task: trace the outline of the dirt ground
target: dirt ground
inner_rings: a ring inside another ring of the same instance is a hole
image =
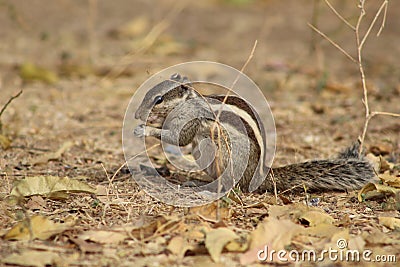
[[[119,169],[125,162],[121,141],[122,123],[128,103],[136,88],[154,73],[178,63],[197,60],[217,61],[241,69],[248,58],[255,41],[258,41],[254,55],[244,72],[256,82],[268,100],[275,118],[278,139],[274,165],[282,165],[311,159],[331,157],[356,140],[362,132],[365,114],[362,98],[363,94],[358,66],[311,29],[306,23],[314,24],[353,56],[357,56],[354,32],[335,16],[323,1],[277,1],[225,0],[187,1],[160,0],[156,1],[100,0],[76,1],[0,0],[0,108],[22,89],[22,94],[11,102],[1,115],[0,150],[0,236],[0,261],[2,265],[56,266],[237,266],[262,263],[245,254],[252,250],[224,247],[230,240],[222,244],[223,252],[219,262],[212,256],[211,231],[226,229],[246,240],[254,239],[261,224],[270,232],[277,231],[274,241],[298,227],[306,230],[313,222],[304,223],[304,217],[295,215],[293,211],[303,211],[310,200],[317,201],[315,213],[330,217],[336,232],[344,234],[353,247],[373,250],[374,255],[396,255],[400,261],[400,206],[399,189],[394,183],[389,185],[392,191],[361,202],[357,201],[357,192],[328,192],[312,195],[287,193],[275,203],[274,195],[242,194],[219,202],[220,210],[211,205],[207,211],[172,207],[155,200],[140,189],[126,168]],[[400,38],[399,1],[389,1],[385,27],[379,37],[375,35],[381,24],[381,16],[364,45],[363,58],[371,111],[400,112]],[[371,120],[366,137],[366,152],[381,157],[388,167],[385,172],[400,184],[400,118],[377,116]],[[41,176],[68,177],[97,188],[103,192],[68,192],[66,197],[50,197],[44,194],[22,197],[9,196],[18,180]],[[314,235],[296,239],[294,233],[284,247],[300,249],[313,248],[320,250],[336,241],[340,235]],[[63,230],[45,237],[32,238],[35,214],[50,224],[63,225]],[[332,0],[332,4],[355,26],[360,11],[353,1]],[[379,7],[380,1],[367,1],[365,19],[360,30],[365,32]],[[345,266],[356,264],[343,261],[303,262],[307,265]],[[21,221],[20,232],[27,232],[24,237],[7,238],[7,232]],[[271,220],[279,209],[281,223]],[[214,215],[222,213],[222,220],[217,222]],[[392,224],[387,224],[383,218],[391,218]]]

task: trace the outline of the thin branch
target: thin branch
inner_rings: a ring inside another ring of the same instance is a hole
[[[329,2],[328,0],[325,0],[325,2],[330,9],[348,26],[355,31],[356,43],[357,47],[357,60],[351,56],[342,48],[323,33],[316,28],[312,25],[308,24],[311,28],[317,32],[326,39],[339,50],[343,53],[354,62],[358,64],[359,71],[362,84],[363,92],[363,102],[365,109],[365,121],[361,137],[359,137],[360,145],[359,154],[362,154],[363,145],[367,131],[369,123],[372,118],[377,115],[383,115],[396,117],[400,117],[400,114],[398,114],[387,112],[376,112],[378,111],[370,112],[368,98],[368,90],[366,82],[366,78],[363,65],[362,54],[362,50],[365,43],[377,20],[383,11],[383,17],[381,25],[377,35],[378,36],[380,35],[385,25],[387,14],[387,8],[389,0],[383,0],[382,4],[376,13],[374,18],[370,24],[366,32],[361,40],[360,27],[363,20],[366,14],[365,7],[365,0],[359,0],[359,5],[360,13],[355,27],[351,25],[348,21],[343,18]]]
[[[362,135],[360,139],[360,147],[362,150],[362,145],[364,141],[369,124],[370,120],[374,117],[378,115],[388,116],[395,117],[400,117],[400,114],[396,113],[384,112],[377,111],[373,111],[366,117],[366,121],[365,121],[363,130]],[[361,153],[360,150],[359,153]]]
[[[2,115],[8,106],[13,100],[17,98],[22,94],[23,90],[20,90],[16,95],[12,96],[2,108],[0,112],[0,119]]]
[[[387,5],[387,1],[389,0],[385,0],[382,4],[379,9],[375,15],[375,16],[369,27],[362,40],[360,44],[359,43],[360,48],[359,48],[360,50],[363,46],[372,29],[380,15],[383,10]],[[362,3],[362,8],[364,11],[364,15],[365,13],[364,6]],[[384,25],[384,22],[381,24]],[[380,31],[379,29],[378,34]]]
[[[386,18],[387,18],[387,14],[388,0],[385,1],[386,3],[383,16],[382,22],[380,28],[377,33],[377,36],[381,36],[380,35],[385,26]]]
[[[325,0],[325,2],[330,9],[334,12],[337,17],[341,20],[348,26],[353,30],[355,31],[357,29],[349,22],[339,13],[337,11],[331,4],[328,0]]]
[[[312,24],[308,23],[309,28],[310,27],[319,34],[323,37],[339,50],[347,57],[352,61],[355,63],[357,63],[357,60],[353,57],[346,51],[331,39],[329,37],[314,26]]]
[[[255,40],[253,47],[250,54],[248,58],[240,70],[240,71],[242,74],[253,57],[258,43],[258,40]],[[232,89],[240,78],[240,75],[238,75],[234,81],[231,86]],[[224,99],[224,103],[226,100],[227,99]],[[227,96],[224,97],[227,98]]]
[[[382,115],[396,117],[400,117],[400,114],[398,113],[383,112],[377,111],[373,111],[375,112],[371,112],[371,117],[373,117],[377,115]]]

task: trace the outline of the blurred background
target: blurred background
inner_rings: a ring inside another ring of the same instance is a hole
[[[282,165],[311,159],[331,157],[356,140],[363,130],[365,113],[362,101],[363,93],[358,65],[309,27],[309,22],[357,59],[355,32],[335,15],[324,0],[200,0],[196,1],[156,0],[0,0],[0,226],[0,261],[14,257],[17,251],[22,264],[39,266],[38,259],[44,260],[42,265],[107,266],[169,266],[174,265],[197,266],[238,266],[239,253],[224,253],[221,263],[212,263],[204,244],[204,229],[231,227],[241,236],[240,241],[230,243],[245,249],[244,234],[253,229],[268,215],[272,220],[259,229],[277,229],[284,231],[296,225],[287,218],[308,226],[324,226],[301,239],[296,235],[288,249],[335,247],[339,234],[349,238],[349,248],[367,248],[380,255],[398,254],[398,231],[394,230],[399,208],[398,196],[390,198],[386,190],[373,201],[359,203],[353,193],[329,193],[317,198],[307,193],[294,197],[295,203],[309,203],[324,209],[308,216],[299,205],[276,206],[272,209],[271,203],[291,203],[292,197],[270,198],[266,195],[240,194],[207,207],[201,212],[168,206],[149,196],[136,183],[127,169],[122,148],[122,129],[126,108],[136,89],[152,75],[165,68],[183,62],[200,60],[221,62],[240,69],[245,65],[257,40],[254,54],[244,71],[260,88],[270,104],[277,130],[277,148],[273,165]],[[378,16],[362,51],[371,111],[400,112],[400,1],[388,1],[387,11]],[[366,151],[384,158],[375,158],[382,166],[381,172],[391,169],[393,176],[385,175],[394,182],[399,173],[400,151],[400,118],[381,116],[372,119],[367,132]],[[65,177],[97,187],[97,193],[69,193],[61,199],[53,200],[47,194],[15,199],[9,196],[15,182],[25,178],[46,177],[59,181]],[[360,14],[359,1],[329,0],[339,13],[354,27]],[[13,225],[20,236],[45,227],[46,241],[10,242],[2,237]],[[360,26],[360,32],[363,37],[384,0],[366,0],[366,14]],[[76,225],[51,239],[47,239],[49,222],[70,222],[76,220]],[[111,229],[110,234],[120,234],[113,229],[126,224],[134,226],[123,230],[125,241],[114,235],[83,237],[94,229]],[[170,171],[159,147],[149,154],[163,171]],[[282,238],[273,231],[273,244],[286,244],[294,234],[291,228]],[[30,215],[44,215],[48,220],[33,225]],[[213,75],[213,70],[203,69],[203,79]],[[386,24],[380,35],[376,36],[382,24],[384,13]],[[227,219],[216,223],[217,214]],[[319,219],[308,222],[307,216]],[[217,237],[226,244],[229,239]],[[54,254],[62,256],[56,262]],[[389,186],[389,193],[396,190]]]
[[[156,1],[104,0],[71,1],[65,0],[49,1],[37,0],[0,0],[0,107],[22,88],[23,94],[10,105],[1,117],[3,134],[10,142],[2,147],[38,147],[54,151],[65,140],[73,140],[77,144],[69,155],[83,164],[86,158],[95,158],[99,161],[119,162],[122,158],[120,130],[126,106],[135,89],[150,76],[163,68],[187,61],[200,60],[217,61],[241,69],[248,58],[256,40],[258,41],[254,56],[244,71],[260,86],[269,101],[276,120],[278,135],[278,156],[278,162],[283,163],[334,154],[343,146],[356,139],[362,129],[364,115],[358,66],[309,27],[308,23],[313,24],[356,58],[355,34],[353,30],[342,22],[322,0],[220,0],[186,1],[160,0]],[[375,36],[383,20],[380,16],[366,43],[363,53],[372,110],[399,112],[400,79],[399,56],[400,23],[398,19],[399,1],[389,1],[385,27],[380,36]],[[398,120],[383,118],[371,122],[369,138],[375,137],[395,143],[399,128]],[[332,4],[352,25],[356,24],[360,11],[357,6],[358,1],[332,0]],[[12,166],[22,159],[29,159],[35,152],[18,149],[7,152],[8,161],[3,161],[0,167]],[[365,18],[360,31],[365,32],[382,1],[367,1]]]

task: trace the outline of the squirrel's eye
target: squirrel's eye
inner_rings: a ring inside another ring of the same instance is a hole
[[[156,105],[162,103],[163,101],[163,97],[161,96],[156,96],[154,100],[154,104]]]

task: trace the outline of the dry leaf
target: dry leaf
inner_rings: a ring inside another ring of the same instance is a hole
[[[220,207],[217,213],[218,202],[216,201],[209,204],[201,206],[193,207],[189,208],[190,213],[198,215],[198,216],[207,221],[212,222],[217,222],[224,219],[228,219],[230,216],[230,210],[226,207]],[[217,214],[219,214],[220,218],[219,217],[220,220],[217,219]]]
[[[271,217],[267,219],[257,226],[257,228],[251,233],[250,250],[240,256],[240,263],[243,265],[247,265],[254,262],[258,261],[257,255],[259,250],[265,249],[267,246],[269,250],[279,251],[283,249],[290,244],[293,237],[294,236],[299,234],[303,232],[303,227],[294,223],[290,220],[280,220]]]
[[[368,153],[365,157],[365,158],[372,166],[375,172],[375,173],[379,173],[381,168],[382,160],[383,159],[379,156],[375,156],[374,154],[370,153]]]
[[[329,223],[329,224],[322,223],[313,227],[309,227],[305,229],[304,229],[303,233],[307,235],[320,237],[323,238],[330,238],[334,235],[341,230],[341,229]]]
[[[395,164],[391,162],[389,162],[384,158],[382,156],[378,157],[380,158],[380,163],[381,167],[379,171],[382,172],[388,171],[389,170],[393,170],[395,166]]]
[[[109,34],[113,37],[118,38],[133,38],[143,34],[144,33],[148,30],[149,26],[149,21],[147,17],[145,16],[141,16],[132,20],[127,23],[116,29],[111,30]]]
[[[25,220],[18,223],[5,234],[4,238],[8,240],[29,240],[38,239],[45,240],[72,227],[75,223],[75,220],[70,220],[64,223],[56,223],[52,221],[46,217],[38,215]]]
[[[389,217],[379,217],[379,223],[393,230],[397,228],[400,228],[400,220],[399,218]]]
[[[305,222],[307,222],[309,226],[315,226],[321,224],[332,224],[334,221],[334,219],[329,215],[323,212],[312,210],[310,211],[308,211],[301,215],[301,217],[299,218],[302,223]]]
[[[343,249],[343,247],[341,248],[340,246],[344,244],[342,243],[345,243],[345,247],[347,247],[347,239],[348,241],[350,237],[349,233],[349,229],[348,229],[344,228],[346,229],[341,229],[331,236],[331,243],[325,246],[327,247],[324,248],[339,248]],[[344,241],[346,242],[343,242]]]
[[[273,218],[269,218],[260,224],[259,224],[255,230],[251,234],[251,238],[250,249],[257,248],[267,243],[271,243],[273,245],[273,249],[278,250],[283,249],[286,245],[290,244],[291,239],[293,235],[303,232],[303,227],[288,220],[280,220]]]
[[[46,83],[53,84],[57,82],[59,78],[58,79],[58,75],[54,72],[44,68],[35,65],[31,63],[27,62],[22,64],[19,71],[20,73],[20,77],[25,81],[41,81]]]
[[[207,249],[211,257],[214,262],[219,262],[222,251],[227,244],[232,241],[239,238],[239,236],[231,230],[227,228],[218,228],[212,230],[208,232],[206,236],[205,243]]]
[[[195,225],[187,224],[182,224],[182,229],[180,229],[180,232],[185,232],[185,237],[189,240],[191,240],[195,242],[200,242],[204,241],[205,236],[207,232],[208,232],[212,229],[211,228],[209,224],[205,222],[199,222],[201,223]]]
[[[350,250],[353,250],[364,251],[365,246],[366,242],[365,241],[362,237],[358,235],[358,236],[351,238],[348,243],[348,247],[346,247]]]
[[[26,204],[26,207],[29,209],[33,210],[37,209],[41,210],[45,208],[46,204],[45,200],[40,196],[36,196],[36,195],[30,198]]]
[[[58,253],[46,251],[26,250],[21,251],[23,252],[18,253],[14,253],[1,260],[2,263],[23,266],[35,266],[39,267],[50,266],[64,266],[65,262],[58,254]]]
[[[194,247],[193,246],[189,244],[187,239],[181,236],[177,236],[173,238],[172,238],[169,243],[167,247],[167,251],[168,249],[172,254],[176,255],[179,259],[182,259],[187,251],[189,250],[193,250]]]
[[[248,240],[245,238],[240,238],[229,242],[225,247],[226,250],[232,252],[243,252],[247,250],[249,246],[249,240]]]
[[[377,155],[387,155],[391,153],[393,149],[391,145],[386,143],[378,143],[380,144],[376,144],[370,147],[369,150],[370,151],[374,154]]]
[[[128,234],[124,232],[115,231],[97,230],[88,230],[90,231],[86,231],[79,235],[79,238],[85,240],[89,240],[98,243],[102,244],[119,243],[128,238]]]
[[[44,164],[51,160],[57,160],[61,157],[63,153],[67,151],[73,146],[73,142],[69,141],[68,141],[64,143],[63,143],[61,147],[55,152],[49,152],[39,156],[34,160],[33,159],[32,165],[35,165]]]
[[[86,183],[66,177],[61,178],[56,176],[36,176],[32,177],[27,177],[24,179],[19,181],[13,188],[10,195],[19,196],[25,196],[40,195],[49,197],[53,197],[57,196],[56,193],[63,192],[73,192],[94,193],[95,189]]]
[[[278,205],[271,205],[268,212],[269,217],[279,219],[282,217],[288,218],[291,212],[295,209],[293,205],[286,205],[282,206]]]
[[[392,175],[388,173],[384,173],[379,175],[380,180],[392,187],[400,188],[400,177]]]
[[[372,233],[363,232],[362,235],[367,243],[371,245],[392,245],[396,244],[398,245],[400,244],[400,240],[391,238],[387,234],[383,233],[379,230],[375,228],[373,228],[369,231]]]
[[[399,192],[400,192],[400,189],[375,183],[367,183],[358,193],[358,199],[360,203],[364,200],[384,194],[395,195]]]
[[[5,150],[9,148],[11,144],[11,140],[7,137],[3,135],[0,134],[0,146]]]
[[[109,188],[103,185],[96,185],[96,188],[95,193],[97,197],[98,200],[103,203],[107,203],[110,202],[110,195],[109,197],[108,192]]]
[[[134,227],[130,227],[129,231],[132,236],[138,239],[143,239],[148,238],[156,233],[168,232],[172,228],[176,226],[181,220],[178,216],[169,216],[161,215],[154,217],[143,217],[138,221]]]

